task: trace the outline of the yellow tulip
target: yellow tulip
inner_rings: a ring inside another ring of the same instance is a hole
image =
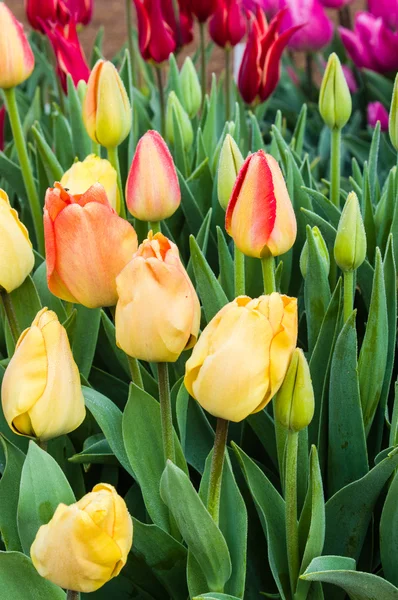
[[[297,339],[297,300],[277,293],[253,299],[246,296],[240,296],[222,308],[205,328],[186,365],[185,386],[192,397],[196,399],[204,409],[214,416],[237,422],[241,421],[251,414],[262,410],[269,402],[279,389],[285,376]]]
[[[31,326],[22,333],[17,343],[15,352],[4,374],[1,391],[3,411],[9,426],[17,434],[35,437],[45,441],[73,431],[81,424],[85,416],[85,408],[78,369],[72,355],[66,331],[53,311],[43,308],[36,316]]]
[[[200,304],[190,279],[180,260],[177,246],[160,233],[153,236],[151,231],[147,239],[143,242],[131,260],[116,279],[117,292],[119,297],[116,309],[116,344],[129,355],[138,359],[154,362],[175,362],[184,350],[193,346],[197,338],[200,322]]]
[[[124,500],[119,496],[112,485],[102,483],[97,485],[79,501],[69,506],[62,504],[58,506],[51,520],[39,529],[30,551],[33,563],[40,575],[63,588],[88,593],[98,589],[119,573],[125,564],[132,544],[133,534],[133,525]]]
[[[116,171],[108,160],[100,158],[94,154],[90,154],[81,162],[75,162],[64,174],[60,182],[63,187],[68,189],[68,192],[72,195],[77,195],[84,194],[90,187],[96,183],[100,184],[104,187],[109,203],[116,212],[120,213],[120,200],[117,183],[117,175]]]
[[[8,197],[4,191],[0,189],[0,288],[5,289],[9,293],[20,286],[28,275],[32,271],[34,264],[34,256],[27,229],[20,221],[17,213],[10,205]]]

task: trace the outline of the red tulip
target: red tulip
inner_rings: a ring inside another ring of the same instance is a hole
[[[56,58],[58,75],[65,93],[67,90],[67,74],[70,74],[75,85],[81,80],[87,82],[90,74],[90,70],[88,66],[77,34],[75,21],[72,18],[68,24],[64,26],[41,22],[44,30],[48,37],[52,45]]]
[[[50,22],[55,24],[66,25],[72,18],[77,23],[87,25],[91,20],[93,8],[93,0],[26,0],[26,12],[29,23],[36,30],[46,33],[42,23]]]
[[[293,26],[280,34],[281,24],[287,9],[279,10],[268,26],[264,11],[258,7],[255,15],[251,14],[251,20],[250,29],[238,77],[238,87],[243,98],[248,104],[252,104],[255,100],[264,101],[273,93],[279,81],[280,75],[280,61],[283,51],[293,34],[300,29],[302,25]]]
[[[209,32],[212,39],[216,44],[222,47],[227,47],[234,46],[240,42],[246,32],[246,22],[242,10],[241,4],[239,0],[217,0],[217,6],[209,23]]]
[[[190,0],[190,8],[192,13],[197,19],[201,23],[205,22],[212,16],[215,11],[217,7],[217,0]]]

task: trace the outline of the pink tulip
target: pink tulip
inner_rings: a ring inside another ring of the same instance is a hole
[[[371,14],[376,17],[381,17],[386,25],[390,28],[394,30],[398,30],[398,2],[395,0],[368,0],[368,9]]]
[[[285,5],[289,10],[286,15],[283,22],[283,30],[298,25],[304,25],[291,39],[289,43],[289,47],[295,50],[310,52],[319,51],[331,41],[333,34],[333,26],[331,22],[319,0],[285,0]]]
[[[93,0],[26,0],[26,12],[29,23],[34,29],[44,33],[44,29],[42,25],[42,21],[55,23],[63,26],[67,24],[72,17],[76,23],[86,25],[91,21],[93,9]]]
[[[380,121],[381,131],[388,131],[389,125],[389,116],[388,112],[384,106],[380,102],[376,101],[368,104],[367,109],[367,122],[370,127],[375,128],[378,121]]]

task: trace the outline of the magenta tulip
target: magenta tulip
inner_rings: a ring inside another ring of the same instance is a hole
[[[367,109],[367,122],[370,127],[375,128],[378,121],[380,122],[380,126],[382,131],[388,131],[389,123],[389,114],[386,109],[380,102],[376,101],[368,104]]]

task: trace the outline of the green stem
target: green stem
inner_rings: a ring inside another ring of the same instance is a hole
[[[234,244],[234,272],[235,296],[245,295],[245,256]]]
[[[305,57],[306,71],[306,77],[307,89],[308,97],[311,101],[312,97],[313,85],[313,56],[311,52],[307,52]]]
[[[148,231],[152,230],[152,231],[154,235],[157,233],[161,233],[161,226],[160,221],[149,221],[148,224]]]
[[[117,182],[119,194],[120,204],[120,209],[119,213],[121,217],[126,218],[126,211],[125,206],[123,189],[121,179],[120,166],[118,152],[118,147],[111,147],[107,149],[107,153],[109,161],[112,165],[116,171],[117,175]]]
[[[66,600],[79,600],[80,598],[80,593],[76,591],[72,590],[67,590]]]
[[[287,435],[285,477],[285,509],[286,531],[287,550],[289,573],[292,598],[295,592],[299,573],[299,551],[298,534],[297,511],[297,465],[298,443],[298,432],[294,432],[289,430]]]
[[[48,444],[49,443],[45,440],[38,439],[37,442],[38,446],[43,450],[46,452],[47,452]]]
[[[28,154],[27,147],[19,115],[15,92],[15,88],[3,89],[5,98],[7,113],[10,121],[13,137],[19,160],[25,187],[32,216],[37,242],[39,252],[43,255],[45,251],[44,244],[43,211],[39,199]]]
[[[263,277],[264,287],[264,294],[270,294],[276,291],[275,277],[274,268],[274,258],[271,254],[271,256],[265,257],[261,259]]]
[[[331,184],[330,193],[330,199],[335,206],[340,207],[340,157],[341,135],[341,129],[334,128],[331,132],[331,144],[330,177]]]
[[[159,95],[160,111],[160,124],[161,134],[164,138],[165,134],[165,127],[166,113],[165,98],[162,79],[162,71],[160,66],[156,66],[155,69],[158,88]]]
[[[133,358],[126,354],[128,361],[132,382],[139,387],[139,388],[144,389],[143,382],[141,374],[138,360],[135,358]]]
[[[91,152],[96,155],[96,156],[101,157],[101,145],[93,141],[91,141]]]
[[[202,106],[203,106],[205,99],[207,85],[206,87],[207,80],[206,63],[206,54],[205,31],[205,23],[199,23],[200,36],[200,40],[201,72],[201,79],[202,101]]]
[[[4,290],[0,288],[1,289],[0,296],[4,309],[14,343],[16,344],[18,340],[21,333],[17,318],[12,302],[10,295]]]
[[[134,48],[134,39],[133,32],[134,30],[132,22],[132,0],[126,0],[126,15],[127,25],[128,43],[129,55],[130,53],[131,80],[134,87],[136,84],[136,64]]]
[[[225,49],[225,95],[226,121],[230,121],[231,103],[231,49],[227,46]]]
[[[169,379],[168,368],[168,363],[162,362],[157,363],[160,407],[161,416],[162,434],[165,463],[168,459],[175,463],[174,433],[172,418],[172,414]]]
[[[344,322],[346,322],[352,313],[354,301],[354,287],[353,289],[354,281],[354,272],[350,271],[348,272],[344,271]]]
[[[219,418],[218,417],[217,421],[211,466],[209,482],[208,501],[207,506],[208,510],[214,521],[218,526],[219,520],[219,514],[223,469],[225,453],[225,449],[227,438],[229,421]]]

